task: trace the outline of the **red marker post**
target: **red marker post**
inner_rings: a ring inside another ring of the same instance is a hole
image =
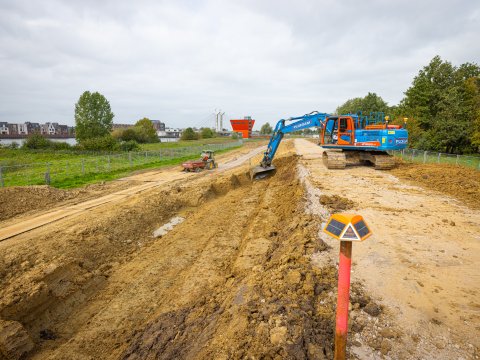
[[[346,358],[346,347],[348,331],[348,315],[352,251],[352,242],[357,241],[359,242],[365,240],[372,233],[360,215],[346,214],[333,214],[328,221],[326,226],[323,231],[336,239],[340,240],[339,268],[338,273],[338,290],[336,316],[335,345],[335,351],[334,360],[342,360]]]

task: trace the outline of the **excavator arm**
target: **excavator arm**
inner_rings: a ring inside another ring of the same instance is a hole
[[[261,179],[273,174],[276,169],[272,164],[276,152],[285,134],[312,127],[318,127],[323,126],[324,122],[330,115],[326,113],[320,113],[316,111],[302,116],[279,120],[276,125],[260,165],[251,170],[251,178],[254,180]],[[294,121],[294,122],[287,125],[289,121]]]

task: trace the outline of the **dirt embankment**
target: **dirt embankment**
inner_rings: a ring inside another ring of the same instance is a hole
[[[480,209],[480,171],[473,169],[460,166],[441,164],[415,164],[403,162],[399,162],[398,167],[390,171],[393,175],[410,181],[416,184],[424,187],[442,192],[455,198],[475,209]]]
[[[33,213],[37,211],[68,203],[83,201],[87,199],[105,195],[114,191],[118,191],[132,184],[124,182],[113,182],[105,183],[101,183],[88,185],[78,189],[67,190],[63,189],[58,189],[44,185],[45,186],[33,186],[0,188],[0,222],[14,217],[23,214]]]
[[[336,270],[333,264],[317,267],[312,265],[309,255],[323,251],[327,246],[317,238],[320,221],[304,212],[304,190],[295,173],[296,158],[291,156],[275,161],[278,168],[276,177],[251,184],[245,169],[210,178],[176,181],[160,191],[156,190],[135,197],[106,211],[99,208],[72,220],[48,226],[32,239],[27,235],[0,243],[0,319],[10,322],[2,328],[9,331],[11,341],[1,344],[3,353],[18,354],[29,351],[28,356],[35,359],[108,358],[138,359],[151,358],[227,359],[238,358],[331,358],[333,349],[334,313]],[[186,219],[161,238],[152,238],[152,232],[175,216],[181,216]],[[351,303],[362,310],[370,300],[355,289]]]

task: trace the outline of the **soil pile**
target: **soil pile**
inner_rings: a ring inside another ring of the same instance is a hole
[[[125,182],[112,182],[106,183],[91,184],[81,188],[68,190],[55,188],[44,185],[38,186],[12,187],[0,188],[0,221],[7,220],[19,215],[44,209],[49,209],[54,206],[81,201],[101,195],[120,190],[130,185]]]
[[[40,209],[59,202],[74,198],[76,194],[70,191],[57,189],[46,186],[31,186],[29,187],[16,187],[0,188],[0,221],[4,220],[29,211]]]
[[[327,195],[321,195],[319,199],[320,204],[321,204],[327,207],[331,213],[341,212],[352,208],[355,206],[355,202],[354,202],[349,199],[336,195],[329,196]]]
[[[480,171],[466,167],[460,166],[441,164],[416,164],[400,162],[397,168],[390,170],[393,175],[413,182],[418,185],[431,189],[439,191],[458,199],[474,209],[480,209]]]

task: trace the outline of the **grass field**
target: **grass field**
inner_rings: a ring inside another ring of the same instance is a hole
[[[91,153],[78,153],[65,151],[57,152],[0,149],[0,186],[18,186],[47,184],[60,188],[71,188],[94,182],[114,179],[126,176],[136,170],[179,164],[183,161],[190,159],[197,158],[202,150],[206,145],[218,153],[226,152],[243,145],[241,141],[226,141],[202,141],[182,142],[183,146],[170,146],[178,143],[155,144],[149,149],[145,148],[140,152],[99,154]]]
[[[431,151],[427,151],[412,149],[406,149],[403,151],[394,151],[393,155],[401,158],[406,161],[429,164],[428,163],[446,164],[464,166],[480,170],[480,156],[474,155],[463,155],[440,153]]]

